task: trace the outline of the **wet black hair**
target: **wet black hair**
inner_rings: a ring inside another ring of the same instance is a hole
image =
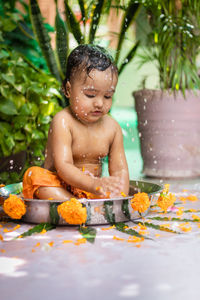
[[[77,46],[70,54],[67,61],[66,75],[64,80],[63,83],[63,88],[65,91],[65,87],[68,80],[69,81],[72,74],[72,72],[77,71],[75,70],[85,69],[87,75],[89,76],[89,74],[92,69],[96,69],[100,71],[103,71],[110,67],[111,67],[112,72],[114,72],[118,75],[118,70],[111,55],[110,55],[106,49],[100,46],[96,45],[87,44],[84,44]]]

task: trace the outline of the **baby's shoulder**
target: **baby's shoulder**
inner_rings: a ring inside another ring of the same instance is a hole
[[[70,124],[71,118],[72,118],[68,108],[67,107],[63,109],[57,113],[55,115],[52,120],[52,124],[60,124],[58,123],[66,124]]]
[[[108,125],[110,129],[111,128],[114,130],[120,130],[120,128],[121,128],[119,124],[113,117],[109,115],[105,115],[104,118],[104,123],[107,127]]]

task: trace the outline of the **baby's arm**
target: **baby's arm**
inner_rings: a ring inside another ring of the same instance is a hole
[[[53,159],[55,168],[60,178],[68,184],[70,185],[95,194],[102,194],[98,188],[101,184],[101,178],[96,178],[85,174],[75,166],[73,162],[72,147],[72,136],[70,128],[67,123],[65,112],[60,112],[54,117],[51,125],[51,129],[49,134],[51,134],[51,143]]]
[[[115,125],[115,133],[113,141],[110,147],[109,156],[109,172],[110,176],[112,176],[117,177],[121,179],[120,194],[122,192],[128,195],[129,189],[129,176],[128,167],[125,155],[123,143],[123,138],[121,128],[118,123],[114,121]]]

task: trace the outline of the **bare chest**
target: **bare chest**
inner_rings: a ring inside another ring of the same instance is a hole
[[[77,131],[73,132],[72,143],[72,152],[74,161],[89,161],[87,162],[97,161],[108,155],[109,150],[112,138],[111,134],[106,130],[101,128],[93,132],[89,130],[81,131],[81,135],[79,131]]]

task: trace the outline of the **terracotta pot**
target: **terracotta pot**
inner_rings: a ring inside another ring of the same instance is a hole
[[[171,178],[192,177],[200,176],[200,91],[196,91],[196,95],[193,91],[186,91],[185,99],[180,91],[174,94],[167,91],[163,92],[158,90],[149,90],[145,89],[133,93],[135,100],[135,106],[138,118],[138,127],[141,145],[141,152],[143,159],[143,171],[146,176]]]

